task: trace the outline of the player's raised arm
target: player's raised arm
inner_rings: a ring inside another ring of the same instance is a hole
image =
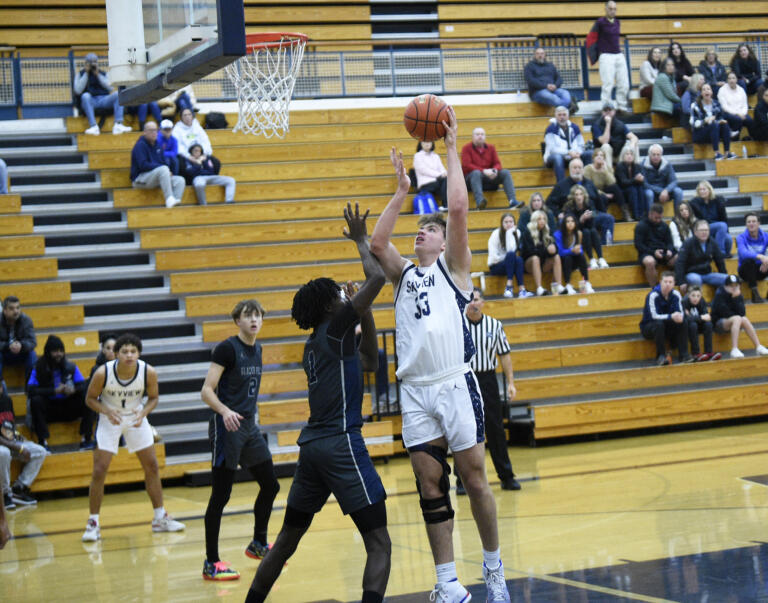
[[[343,231],[345,237],[355,242],[361,258],[366,279],[357,292],[350,300],[359,317],[365,315],[370,309],[371,305],[385,283],[385,272],[377,258],[372,254],[368,244],[367,230],[365,221],[368,215],[369,210],[363,215],[359,215],[359,206],[356,202],[354,212],[349,202],[343,212],[348,228]],[[402,259],[395,249],[398,258],[402,263]]]
[[[397,190],[376,223],[370,242],[370,251],[374,254],[381,264],[387,277],[395,284],[398,282],[402,269],[406,263],[390,240],[396,222],[401,210],[410,186],[410,180],[404,166],[402,155],[393,147],[390,153],[390,158],[393,165],[398,182]]]
[[[447,180],[448,214],[446,232],[446,244],[445,257],[450,270],[460,281],[468,278],[471,267],[471,254],[468,244],[468,199],[467,188],[456,146],[458,125],[453,107],[448,107],[449,123],[443,122],[446,129],[445,141],[447,156]],[[465,286],[470,286],[468,282]]]

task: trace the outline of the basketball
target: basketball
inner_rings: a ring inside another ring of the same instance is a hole
[[[412,137],[425,142],[430,142],[444,137],[446,132],[442,122],[449,122],[448,109],[449,105],[441,98],[432,94],[423,94],[410,101],[405,109],[404,120],[405,128]]]

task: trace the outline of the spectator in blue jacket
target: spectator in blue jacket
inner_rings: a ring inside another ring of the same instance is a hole
[[[94,53],[88,53],[85,58],[83,68],[75,78],[73,86],[75,94],[80,96],[80,103],[89,123],[89,128],[85,130],[85,134],[94,135],[100,135],[100,130],[95,118],[95,109],[112,109],[114,116],[113,134],[120,134],[131,131],[131,128],[123,124],[124,109],[119,103],[117,91],[113,91],[106,73],[98,68],[98,56]]]
[[[534,58],[524,67],[524,76],[531,100],[538,103],[554,107],[561,105],[570,108],[573,100],[568,90],[562,87],[562,79],[557,69],[553,63],[546,60],[546,51],[540,47],[534,51]]]
[[[663,148],[658,144],[654,144],[649,148],[648,155],[642,164],[645,183],[645,192],[648,206],[657,201],[663,204],[673,198],[675,207],[683,199],[683,191],[678,185],[676,174],[673,167],[663,156]]]
[[[764,303],[765,301],[758,292],[757,281],[768,277],[768,235],[760,229],[760,220],[758,214],[754,212],[750,212],[745,215],[746,230],[737,236],[738,260],[738,274],[746,282],[750,288],[753,303]]]
[[[146,122],[142,136],[137,141],[133,148],[131,155],[131,167],[130,176],[134,187],[144,189],[161,188],[165,199],[165,204],[168,209],[180,204],[185,184],[184,177],[173,175],[165,160],[163,149],[158,142],[158,125],[153,122]]]
[[[661,276],[660,283],[653,287],[646,297],[640,328],[641,333],[645,339],[655,341],[656,347],[656,364],[659,366],[671,364],[671,358],[666,352],[666,342],[668,339],[673,347],[677,347],[680,362],[686,363],[695,360],[688,353],[687,328],[682,306],[682,298],[679,292],[674,289],[675,283],[675,274],[670,271],[664,271]]]
[[[205,187],[210,186],[225,186],[225,203],[233,203],[236,186],[236,182],[233,177],[219,175],[221,163],[212,155],[204,156],[202,145],[195,143],[189,147],[189,158],[184,158],[185,164],[184,172],[188,183],[193,185],[199,205],[207,205]]]
[[[0,194],[9,194],[8,185],[8,172],[6,163],[0,158]]]
[[[180,163],[178,143],[177,138],[172,135],[173,122],[168,119],[164,119],[160,124],[161,129],[157,140],[163,150],[165,161],[173,175],[180,175]]]
[[[585,150],[585,142],[579,126],[569,120],[569,110],[564,106],[558,106],[555,110],[555,118],[551,120],[545,131],[545,149],[543,158],[545,166],[554,168],[555,175],[558,182],[565,178],[565,167],[574,159],[581,159],[584,164],[590,163],[592,156],[591,152]]]
[[[589,277],[586,259],[584,255],[582,242],[583,232],[579,229],[576,218],[573,214],[567,213],[562,221],[559,229],[555,231],[554,238],[561,261],[563,281],[568,295],[578,294],[576,290],[571,284],[570,279],[574,268],[578,269],[582,276],[579,286],[580,291],[584,293],[595,293],[589,281]]]
[[[719,62],[717,53],[714,48],[710,47],[706,52],[703,60],[699,63],[698,72],[705,77],[705,83],[706,81],[712,88],[715,95],[720,87],[726,84],[727,77],[727,72],[725,67]]]

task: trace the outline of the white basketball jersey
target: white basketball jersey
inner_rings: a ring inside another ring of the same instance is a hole
[[[432,266],[421,268],[410,262],[403,269],[395,295],[396,347],[398,358],[397,377],[405,382],[419,384],[436,383],[451,375],[469,371],[469,362],[475,351],[466,322],[464,311],[471,298],[471,290],[463,291],[454,283],[446,264],[443,253]]]
[[[120,380],[116,374],[118,360],[113,360],[106,363],[106,377],[104,386],[100,396],[101,402],[115,408],[122,414],[133,414],[142,407],[142,403],[145,396],[147,366],[144,361],[138,359],[136,372],[132,379],[126,382]]]

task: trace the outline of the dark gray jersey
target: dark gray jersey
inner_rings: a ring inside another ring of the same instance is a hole
[[[262,351],[261,344],[257,342],[252,346],[246,345],[236,336],[231,336],[216,346],[213,351],[212,361],[224,367],[217,389],[217,394],[222,403],[232,410],[237,412],[244,416],[254,416],[256,412],[256,403],[259,390],[262,372]]]

